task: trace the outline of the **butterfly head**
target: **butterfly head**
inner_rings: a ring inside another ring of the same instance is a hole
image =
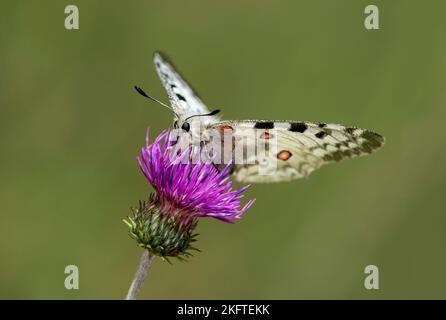
[[[181,129],[186,132],[189,132],[191,128],[190,123],[186,121],[183,121],[181,125]],[[173,125],[174,129],[178,129],[180,128],[179,123],[180,122],[179,120],[175,120]]]
[[[174,121],[174,128],[176,129],[180,128],[184,131],[186,132],[190,132],[191,128],[191,119],[198,117],[209,116],[213,116],[219,113],[220,111],[221,110],[217,109],[207,114],[198,114],[190,116],[184,119],[185,120],[178,119]]]

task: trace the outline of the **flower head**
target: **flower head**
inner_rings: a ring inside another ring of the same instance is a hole
[[[195,249],[190,245],[196,236],[192,232],[200,217],[210,217],[231,223],[240,218],[255,201],[250,199],[242,208],[240,202],[243,193],[249,186],[238,189],[232,189],[232,183],[229,179],[230,164],[220,171],[209,161],[200,161],[196,163],[182,160],[190,156],[191,149],[176,152],[172,152],[172,143],[170,139],[170,131],[163,131],[150,145],[147,132],[146,141],[146,146],[142,148],[141,153],[137,158],[141,170],[154,189],[147,202],[141,202],[139,207],[135,209],[133,218],[129,218],[125,221],[130,228],[130,234],[137,240],[139,244],[155,254],[163,257],[188,255],[188,249]]]

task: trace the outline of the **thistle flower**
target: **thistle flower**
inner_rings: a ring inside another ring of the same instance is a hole
[[[142,247],[146,249],[153,255],[160,256],[165,259],[169,257],[176,257],[180,259],[191,255],[190,250],[199,250],[192,246],[197,234],[192,233],[201,217],[211,217],[229,223],[233,223],[243,215],[253,204],[255,200],[250,200],[241,208],[240,203],[242,194],[249,186],[238,189],[232,189],[232,183],[229,179],[230,165],[226,166],[222,171],[218,171],[212,163],[208,161],[199,162],[194,164],[190,161],[181,161],[192,152],[191,148],[176,153],[172,152],[172,143],[170,139],[171,131],[164,131],[150,144],[147,130],[146,143],[137,159],[140,169],[154,189],[147,202],[140,202],[139,206],[133,209],[133,216],[124,220],[130,229],[130,234],[138,243]]]

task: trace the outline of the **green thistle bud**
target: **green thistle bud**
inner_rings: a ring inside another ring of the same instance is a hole
[[[158,256],[169,262],[168,257],[175,257],[181,260],[192,255],[190,251],[193,250],[200,251],[191,244],[196,241],[197,234],[193,232],[199,220],[195,218],[185,220],[183,210],[174,210],[160,206],[153,193],[148,202],[140,201],[139,206],[132,209],[133,215],[123,220],[129,228],[129,233],[131,237],[137,241],[138,245],[146,249],[151,253]]]

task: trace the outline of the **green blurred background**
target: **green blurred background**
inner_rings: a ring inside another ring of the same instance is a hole
[[[0,12],[0,151],[0,298],[119,299],[125,296],[141,254],[121,220],[130,212],[129,207],[146,198],[151,189],[138,170],[135,157],[143,143],[147,126],[157,133],[172,124],[172,115],[166,110],[139,97],[131,87],[137,83],[162,100],[167,100],[152,63],[152,52],[159,49],[168,53],[211,108],[223,108],[225,119],[293,119],[340,123],[372,129],[387,136],[386,146],[375,155],[324,167],[306,179],[288,183],[253,186],[247,195],[258,200],[242,221],[234,226],[209,219],[200,221],[198,246],[203,250],[186,263],[156,261],[140,297],[148,299],[245,298],[259,299],[348,298],[363,299],[414,298],[446,298],[445,211],[443,207],[446,176],[446,137],[442,129],[446,113],[445,1],[364,1],[360,0],[248,1],[82,1],[3,1]],[[381,30],[368,31],[363,27],[365,5],[379,5]],[[64,29],[64,7],[75,3],[80,9],[80,30],[69,31]],[[380,291],[364,289],[364,268],[371,263],[380,269]],[[80,290],[64,289],[64,268],[71,263],[80,268]]]

